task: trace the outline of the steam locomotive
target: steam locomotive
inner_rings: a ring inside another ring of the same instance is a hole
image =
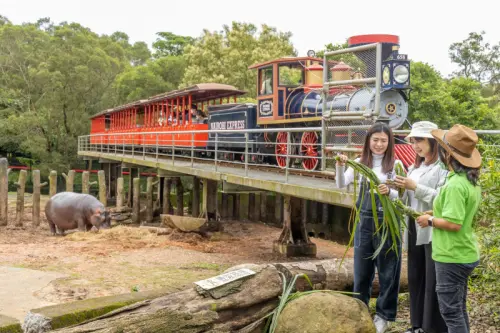
[[[305,57],[287,57],[253,65],[248,68],[257,71],[257,103],[238,103],[237,98],[246,93],[232,86],[214,83],[204,83],[177,90],[103,111],[92,117],[90,143],[110,146],[144,145],[149,148],[159,146],[165,150],[190,147],[196,148],[196,153],[212,157],[216,145],[222,153],[219,159],[235,160],[241,157],[244,150],[248,148],[255,163],[274,163],[283,169],[288,161],[293,163],[295,159],[286,159],[288,141],[295,148],[287,153],[302,156],[296,161],[302,169],[311,170],[318,168],[321,152],[320,146],[321,142],[320,134],[314,131],[295,132],[288,138],[289,132],[250,133],[245,145],[245,134],[227,132],[215,134],[209,131],[297,127],[304,128],[321,126],[323,118],[332,115],[331,119],[357,119],[348,115],[374,113],[377,119],[382,119],[395,129],[403,124],[408,114],[407,91],[410,86],[410,63],[406,55],[399,54],[399,37],[392,35],[361,35],[348,38],[348,46],[354,50],[349,61],[359,67],[354,68],[341,60],[330,60],[318,58],[311,52]],[[411,163],[410,149],[398,149],[400,158],[406,166]],[[374,51],[361,47],[379,42],[378,63]],[[326,79],[329,83],[325,91],[324,84]]]

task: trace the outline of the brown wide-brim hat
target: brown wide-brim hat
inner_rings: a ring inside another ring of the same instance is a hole
[[[461,165],[471,168],[480,168],[482,161],[481,155],[476,148],[478,140],[477,134],[470,128],[466,126],[457,124],[452,127],[449,131],[438,129],[432,130],[431,133],[434,138],[438,143],[441,146],[458,161]]]

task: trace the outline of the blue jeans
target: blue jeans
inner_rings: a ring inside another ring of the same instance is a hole
[[[360,294],[354,296],[368,305],[372,291],[372,285],[375,274],[375,267],[377,267],[380,289],[376,304],[376,314],[388,321],[395,321],[397,310],[401,265],[401,243],[398,244],[398,255],[393,251],[387,252],[393,242],[389,239],[386,241],[380,254],[374,259],[370,258],[378,247],[380,243],[380,235],[374,235],[375,226],[372,212],[360,211],[360,220],[355,232],[354,241],[354,292]],[[379,221],[381,224],[383,217],[383,213],[379,212]]]
[[[453,333],[470,333],[469,320],[466,307],[467,292],[468,284],[467,286],[468,279],[472,272],[480,261],[469,264],[463,264],[435,262],[436,272],[436,290],[438,298],[439,308],[442,316],[445,321],[448,328],[448,332]]]

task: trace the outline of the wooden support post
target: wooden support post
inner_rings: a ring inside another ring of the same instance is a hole
[[[322,206],[322,223],[323,225],[327,225],[328,224],[328,220],[329,216],[328,217],[329,209],[329,205],[327,203],[323,203]]]
[[[267,216],[267,192],[261,192],[260,197],[260,221],[265,222],[266,222]]]
[[[50,197],[54,196],[57,192],[57,172],[54,170],[53,169],[50,173],[49,178],[49,195]]]
[[[316,224],[314,223],[318,223],[318,202],[314,201],[310,201],[309,203],[310,215],[311,223]]]
[[[140,195],[141,191],[140,186],[140,178],[133,178],[133,193],[132,214],[132,219],[133,223],[139,223],[140,221]]]
[[[203,216],[208,220],[216,220],[217,216],[217,181],[207,179],[203,179]]]
[[[248,220],[253,221],[257,220],[256,219],[256,198],[255,193],[249,193],[248,198]],[[259,209],[260,211],[260,206]]]
[[[105,171],[103,170],[99,170],[98,173],[99,193],[99,200],[106,208],[107,204],[107,197],[106,186]]]
[[[33,195],[32,202],[33,200],[32,207],[32,225],[37,228],[40,224],[40,206],[41,192],[41,188],[47,185],[47,182],[41,183],[40,182],[40,170],[33,170]]]
[[[16,213],[16,217],[15,226],[18,227],[22,227],[23,225],[24,207],[24,199],[25,187],[27,175],[27,171],[25,170],[20,170],[18,181],[15,185],[16,185],[17,189]]]
[[[165,177],[159,177],[158,194],[159,207],[163,207],[164,197],[164,193],[165,187],[164,189],[165,181]]]
[[[288,257],[303,256],[308,256],[315,257],[317,249],[315,244],[310,241],[306,230],[304,221],[301,217],[300,211],[301,209],[301,200],[297,198],[292,198],[288,195],[284,195],[283,206],[283,230],[278,240],[273,242],[273,250]]]
[[[234,194],[233,195],[233,218],[236,220],[240,220],[240,209],[241,199],[240,194],[236,194],[238,193]]]
[[[228,207],[229,195],[226,193],[222,193],[221,198],[221,218],[227,218],[228,216]]]
[[[183,203],[184,190],[181,178],[180,177],[176,177],[174,178],[176,189],[176,215],[181,216],[185,215],[184,214],[184,201]]]
[[[168,214],[172,215],[173,213],[173,209],[170,194],[171,194],[172,178],[166,178],[165,182],[164,183],[164,187],[163,196],[164,194],[163,205],[162,210],[163,214]]]
[[[116,207],[118,208],[122,208],[124,204],[124,181],[123,177],[119,177],[117,180],[117,188],[116,192],[117,194]]]
[[[193,191],[192,196],[193,194],[192,205],[192,216],[195,217],[199,217],[200,215],[200,179],[197,177],[193,177]]]
[[[146,199],[146,222],[148,223],[152,223],[153,219],[153,187],[154,189],[153,182],[153,177],[147,177],[147,185],[146,190],[147,194]]]
[[[91,193],[90,192],[90,188],[93,184],[94,185],[98,183],[96,181],[90,182],[90,175],[89,171],[84,171],[82,174],[82,193],[87,194]]]
[[[277,225],[282,226],[283,224],[283,214],[284,214],[283,210],[285,206],[284,207],[283,201],[283,197],[281,194],[277,193],[276,192],[275,205],[275,221]]]
[[[74,170],[70,170],[67,175],[64,173],[62,173],[63,178],[64,177],[66,184],[66,191],[69,192],[73,192],[74,190],[74,182],[75,172]]]
[[[7,158],[0,158],[0,226],[6,226],[8,223],[8,162]]]
[[[306,199],[301,199],[301,214],[302,224],[305,225],[308,223],[308,216],[309,212],[308,207],[308,200]]]
[[[131,207],[133,207],[133,201],[134,185],[134,181],[132,181],[136,178],[140,178],[140,172],[139,168],[129,168],[129,202],[128,202]]]

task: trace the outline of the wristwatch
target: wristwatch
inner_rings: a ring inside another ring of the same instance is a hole
[[[433,219],[436,217],[432,216],[430,218],[429,216],[428,222],[428,226],[432,227],[433,225]]]

